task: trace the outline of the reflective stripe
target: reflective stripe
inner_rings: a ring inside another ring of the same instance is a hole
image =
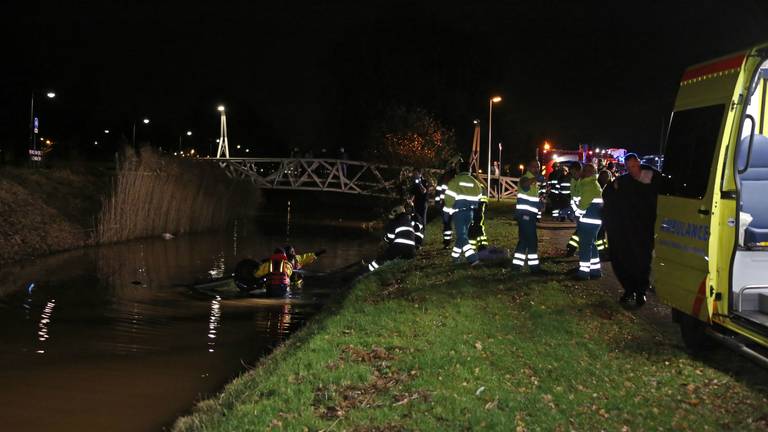
[[[424,234],[420,233],[416,233],[416,237],[417,235],[418,237],[423,239],[424,238]]]
[[[583,217],[581,217],[580,220],[580,222],[587,224],[597,225],[601,225],[601,220],[599,219],[595,219]]]
[[[395,235],[393,234],[387,233],[386,236],[387,238],[394,239],[395,237]]]
[[[399,238],[394,240],[394,243],[398,243],[411,245],[415,245],[415,242],[411,240],[405,239],[401,239]]]
[[[463,182],[459,182],[459,185],[465,187],[473,187],[476,186],[472,183]]]
[[[512,264],[513,262],[513,265],[523,266],[524,264],[525,263],[521,260],[517,259],[513,259]]]
[[[477,253],[474,251],[476,250],[472,249],[468,251],[464,253],[464,254],[466,258],[469,258]]]
[[[472,246],[470,245],[465,245],[462,250],[465,252],[469,249],[472,249]]]
[[[524,205],[518,204],[516,207],[517,210],[522,211],[524,210],[529,211],[534,213],[538,213],[538,208],[533,207],[528,205],[522,204]]]
[[[458,210],[456,210],[448,207],[444,207],[443,210],[443,212],[448,213],[450,216]]]
[[[414,229],[411,227],[398,227],[397,229],[396,227],[395,233],[398,233],[403,231],[407,231],[414,232]]]
[[[539,260],[537,259],[535,260],[529,260],[528,262],[529,266],[535,265],[539,265]]]
[[[566,186],[570,186],[570,183],[561,183],[561,185],[560,183],[561,187]]]
[[[538,255],[536,254],[530,254],[526,257],[530,260],[531,259],[538,259]]]
[[[532,201],[537,201],[539,200],[538,196],[533,196],[527,195],[519,191],[517,195],[519,200],[521,198]]]
[[[595,198],[590,202],[593,204],[603,204],[603,199],[601,198]]]
[[[519,253],[516,252],[514,255],[515,258],[525,259],[525,254]]]

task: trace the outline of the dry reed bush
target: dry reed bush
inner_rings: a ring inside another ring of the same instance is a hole
[[[144,237],[156,236],[162,233],[182,234],[223,228],[230,219],[254,214],[260,200],[259,190],[247,181],[230,179],[214,161],[172,158],[161,155],[146,146],[137,157],[131,149],[126,149],[115,178],[111,195],[105,201],[98,221],[98,238],[100,243],[109,243]]]

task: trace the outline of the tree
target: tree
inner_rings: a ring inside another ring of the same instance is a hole
[[[370,153],[375,161],[388,165],[401,166],[410,166],[420,168],[443,168],[449,160],[457,155],[454,131],[446,128],[430,113],[422,108],[409,108],[398,106],[387,111],[384,117],[374,129],[374,133],[370,148]]]

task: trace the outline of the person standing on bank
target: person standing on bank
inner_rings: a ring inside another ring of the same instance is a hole
[[[586,164],[582,171],[582,177],[579,183],[580,199],[576,210],[579,217],[577,229],[579,256],[579,269],[576,277],[580,280],[599,279],[602,275],[599,254],[595,243],[601,224],[601,214],[603,205],[602,190],[597,181],[595,165]]]
[[[512,264],[512,271],[522,271],[527,263],[531,273],[544,273],[541,269],[537,250],[538,246],[538,240],[536,228],[540,205],[538,181],[537,176],[539,172],[539,164],[535,159],[527,164],[527,170],[520,179],[518,186],[517,201],[515,213],[515,218],[518,224],[518,242],[515,249]]]
[[[603,195],[605,202],[604,221],[611,247],[611,265],[624,290],[619,302],[626,305],[633,300],[638,308],[646,303],[646,291],[650,284],[649,278],[654,242],[654,231],[658,190],[660,181],[660,173],[650,166],[642,165],[637,155],[631,153],[625,156],[625,162],[628,172],[618,177],[604,189]]]
[[[474,210],[478,207],[482,192],[482,185],[468,172],[461,172],[448,183],[445,192],[443,212],[452,216],[456,238],[453,250],[451,255],[455,263],[459,263],[462,253],[470,265],[479,264],[478,256],[473,246],[469,243],[468,232],[473,220]]]
[[[443,249],[449,249],[452,238],[452,214],[443,211],[445,199],[445,193],[448,187],[448,183],[455,177],[457,170],[454,163],[450,163],[449,165],[441,176],[436,189],[435,204],[441,216],[443,224],[443,231],[442,235],[443,241]]]

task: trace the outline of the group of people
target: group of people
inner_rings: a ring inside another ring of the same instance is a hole
[[[579,266],[575,277],[584,280],[602,277],[601,260],[611,259],[612,268],[624,290],[619,300],[623,305],[633,302],[639,307],[645,304],[651,265],[656,208],[656,198],[658,194],[659,174],[653,167],[642,165],[638,156],[634,154],[629,154],[625,157],[626,173],[617,177],[615,168],[611,162],[598,171],[596,165],[575,163],[569,167],[555,166],[546,183],[553,218],[563,221],[567,219],[577,221],[576,231],[566,246],[566,255],[570,256],[579,250]]]
[[[518,242],[511,258],[511,271],[520,272],[527,267],[532,274],[545,275],[550,273],[542,268],[538,250],[537,226],[547,200],[555,220],[571,220],[577,223],[576,231],[565,246],[565,254],[572,257],[578,250],[578,267],[574,269],[574,277],[581,281],[602,278],[601,261],[608,259],[608,245],[610,240],[610,258],[614,272],[625,290],[619,302],[627,304],[633,301],[638,307],[645,304],[650,274],[659,174],[654,168],[641,164],[636,154],[628,154],[625,159],[627,174],[616,176],[614,167],[608,165],[599,170],[595,165],[575,163],[568,167],[555,167],[555,173],[545,180],[536,160],[530,161],[519,181],[515,217],[519,231]],[[464,261],[473,266],[478,264],[481,252],[489,247],[484,225],[484,211],[488,200],[483,185],[467,171],[459,172],[458,163],[447,168],[436,187],[435,203],[441,214],[443,225],[442,237],[444,249],[450,248],[453,240],[451,256],[456,263]],[[398,206],[391,212],[385,231],[386,251],[367,266],[372,272],[386,261],[399,258],[409,259],[414,257],[424,238],[429,186],[418,171],[413,178],[408,205]],[[544,199],[544,190],[549,194],[549,200]]]
[[[305,266],[315,262],[319,256],[326,252],[323,249],[298,255],[292,245],[275,248],[271,256],[260,261],[246,259],[239,262],[235,268],[234,277],[235,284],[241,292],[248,293],[258,289],[265,289],[267,297],[285,297],[290,293],[291,287],[300,287],[302,283],[302,275],[296,270],[301,270]]]

